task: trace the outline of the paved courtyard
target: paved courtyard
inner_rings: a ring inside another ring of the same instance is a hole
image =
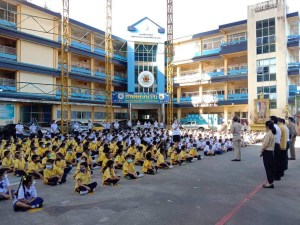
[[[1,225],[12,224],[36,224],[53,225],[68,224],[77,225],[84,224],[135,225],[197,225],[201,224],[260,225],[295,225],[300,224],[300,160],[290,161],[289,169],[283,179],[275,183],[275,190],[267,190],[260,188],[266,178],[262,160],[259,156],[259,146],[254,145],[242,149],[242,162],[230,162],[233,157],[232,151],[221,156],[206,157],[202,160],[168,170],[160,170],[159,174],[154,176],[148,175],[141,179],[133,181],[122,179],[119,185],[115,187],[108,187],[98,186],[96,193],[83,196],[78,195],[73,191],[74,183],[72,175],[68,177],[67,183],[56,187],[44,186],[41,181],[37,181],[38,195],[45,199],[44,209],[20,213],[14,213],[12,207],[12,201],[0,202],[0,211]],[[93,179],[101,184],[100,170],[96,170]],[[14,188],[18,188],[16,178],[10,177],[11,183],[15,183]],[[296,147],[300,147],[300,143],[298,140]],[[299,148],[297,152],[300,157]]]

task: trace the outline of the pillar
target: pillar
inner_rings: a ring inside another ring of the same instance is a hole
[[[199,97],[201,98],[203,94],[202,95],[203,91],[203,86],[201,84],[199,87]]]
[[[128,112],[129,120],[132,121],[132,103],[129,103],[128,106]]]
[[[179,78],[181,75],[181,67],[179,66],[177,66],[176,71],[177,78]]]
[[[94,44],[95,46],[94,34],[92,33],[90,33],[90,39],[91,51],[94,52]]]
[[[203,108],[201,106],[199,109],[199,113],[200,115],[203,114]]]
[[[57,116],[57,111],[58,105],[52,105],[52,116],[51,120],[57,120],[58,119]]]
[[[96,83],[92,82],[90,84],[90,89],[91,99],[94,99],[95,91],[95,84]]]
[[[15,121],[13,122],[17,123],[21,118],[20,115],[21,117],[20,113],[21,115],[20,108],[20,103],[16,103],[18,104],[15,104]]]
[[[228,73],[228,59],[226,58],[224,58],[224,75],[227,75]]]
[[[203,64],[201,61],[198,66],[198,72],[200,76],[202,75],[203,71]]]
[[[163,104],[162,103],[161,108],[162,121],[165,125],[166,120],[165,122],[165,104]]]
[[[181,118],[181,108],[177,109],[177,121],[180,122]]]
[[[95,120],[95,108],[93,105],[91,108],[91,121],[94,122]]]
[[[224,117],[223,120],[224,118],[224,123],[228,125],[228,106],[224,106]]]
[[[91,58],[91,65],[90,63],[91,69],[91,76],[94,76],[95,65],[95,61],[94,58]]]
[[[228,100],[228,83],[225,83],[224,88],[224,99],[227,100]]]
[[[177,103],[180,103],[181,95],[181,87],[177,87]]]

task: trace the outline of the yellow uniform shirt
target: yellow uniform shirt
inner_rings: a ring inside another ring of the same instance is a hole
[[[24,170],[26,165],[25,159],[23,158],[19,159],[15,159],[14,164],[14,169],[17,170]]]
[[[29,173],[38,172],[42,170],[43,168],[43,166],[39,163],[35,163],[31,161],[31,162],[28,163],[28,165],[27,172]]]
[[[97,160],[98,164],[100,162],[103,162],[106,158],[105,152],[104,154],[103,151],[100,155],[100,156]]]
[[[153,166],[151,161],[147,160],[145,160],[142,167],[142,172],[145,173],[146,173],[148,169],[153,169]]]
[[[172,165],[175,161],[178,161],[178,157],[179,159],[178,154],[172,153],[171,156],[170,161]]]
[[[136,148],[135,147],[131,147],[127,150],[127,154],[131,155],[135,155],[136,153]]]
[[[45,148],[40,148],[42,147],[38,148],[37,152],[36,153],[37,155],[42,156],[45,152],[45,151],[49,149]]]
[[[123,168],[122,172],[124,176],[129,173],[131,173],[129,174],[135,173],[135,168],[133,163],[130,163],[126,162],[123,164]]]
[[[169,157],[170,157],[173,152],[174,148],[175,147],[169,147],[169,148],[167,153]]]
[[[114,169],[108,168],[104,171],[102,179],[103,184],[107,179],[110,179],[116,176],[115,173]]]
[[[135,161],[133,162],[137,163],[139,161],[143,161],[143,153],[141,152],[137,152],[135,156]]]
[[[95,151],[97,148],[97,143],[91,143],[89,144],[89,148],[91,151]]]
[[[118,164],[123,164],[125,161],[124,157],[119,155],[117,155],[115,159],[115,163]]]
[[[181,160],[185,160],[186,158],[186,152],[182,150],[179,155],[179,157]]]
[[[157,159],[157,165],[159,165],[165,162],[164,156],[160,153],[159,152]]]
[[[66,148],[60,148],[59,151],[61,154],[66,155]]]
[[[52,170],[46,169],[44,171],[44,182],[47,183],[49,178],[53,177],[54,176],[61,176],[61,174],[62,176],[61,171],[58,167],[55,166],[54,165]]]
[[[83,153],[83,146],[78,146],[76,149],[76,153]]]
[[[193,157],[197,156],[197,150],[194,148],[193,148],[189,151],[189,155]]]
[[[80,184],[86,185],[90,183],[91,179],[91,175],[89,171],[88,171],[85,173],[79,172],[75,177],[75,189],[77,189],[79,187],[78,182],[79,181],[82,183]]]
[[[58,168],[62,169],[62,170],[66,168],[66,161],[64,160],[59,160],[61,161],[56,161],[55,163]]]
[[[9,158],[9,159],[5,157],[2,161],[2,167],[5,168],[9,168],[13,166],[14,164],[14,160],[11,158]]]
[[[76,155],[73,151],[73,153],[67,153],[65,157],[66,162],[71,163],[76,159]]]

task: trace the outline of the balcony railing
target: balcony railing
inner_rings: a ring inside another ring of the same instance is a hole
[[[15,80],[4,78],[0,78],[0,92],[6,91],[11,92],[15,92],[16,90],[16,84]]]
[[[248,73],[248,69],[246,68],[239,68],[241,69],[237,69],[229,70],[229,68],[227,74],[228,76],[239,75],[244,75]]]
[[[208,94],[206,95],[202,95],[202,97],[198,95],[197,96],[183,97],[180,98],[180,103],[190,103],[188,102],[195,104],[208,103],[212,103],[220,101],[226,101],[225,96],[225,95],[212,94]],[[244,94],[228,94],[227,100],[243,100],[248,99],[248,94],[246,93]],[[175,104],[176,103],[178,98],[174,98],[173,100]]]
[[[288,66],[288,71],[298,71],[300,68],[300,62],[291,62],[293,63],[289,63]]]
[[[10,27],[16,28],[17,20],[17,13],[12,11],[10,11],[6,9],[0,8],[0,24],[3,25]]]
[[[228,94],[228,98],[226,99],[231,100],[235,100],[248,99],[248,94],[246,93],[244,94]]]
[[[211,77],[215,77],[224,76],[225,75],[223,70],[221,71],[208,72],[208,75]]]
[[[86,75],[91,75],[91,70],[89,66],[88,65],[79,63],[80,64],[72,64],[71,69],[72,72],[78,73]]]
[[[221,47],[229,46],[238,44],[242,43],[247,42],[247,39],[243,39],[245,40],[239,40],[227,42],[223,42],[221,45]]]
[[[0,58],[4,58],[3,59],[16,61],[17,59],[16,52],[16,48],[0,45]]]

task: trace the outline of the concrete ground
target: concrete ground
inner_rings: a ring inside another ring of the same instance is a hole
[[[96,193],[83,196],[79,195],[73,191],[74,183],[71,175],[66,184],[54,187],[44,185],[38,180],[36,186],[39,194],[45,201],[44,208],[40,211],[19,212],[15,213],[12,208],[12,201],[0,201],[0,224],[35,224],[54,225],[67,224],[78,225],[82,224],[133,225],[197,225],[201,224],[260,225],[295,225],[300,223],[300,152],[297,148],[298,160],[290,161],[289,169],[283,179],[275,183],[275,189],[264,189],[260,188],[266,177],[262,161],[259,155],[260,146],[254,145],[242,149],[242,162],[230,162],[233,157],[232,152],[219,156],[207,157],[202,160],[166,171],[160,170],[159,174],[153,176],[147,175],[141,179],[133,181],[122,179],[119,185],[115,187],[105,187],[101,185],[97,187]],[[100,176],[100,170],[95,170],[94,181],[101,183]],[[11,183],[17,182],[16,178],[10,176]],[[296,145],[300,148],[300,138]],[[18,188],[16,183],[13,188]]]

